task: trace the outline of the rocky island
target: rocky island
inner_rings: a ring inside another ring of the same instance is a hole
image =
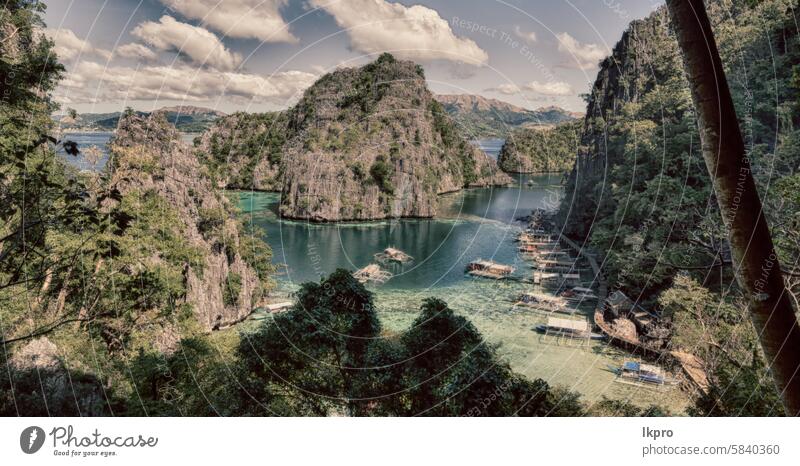
[[[196,142],[196,152],[221,184],[232,188],[282,190],[280,212],[284,217],[321,221],[371,220],[404,217],[432,217],[436,215],[438,195],[470,187],[509,184],[511,179],[500,171],[493,160],[468,142],[426,86],[423,68],[410,61],[399,61],[389,54],[383,54],[375,61],[360,68],[344,68],[325,75],[306,91],[298,103],[286,112],[258,115],[237,114],[222,119]]]
[[[568,173],[574,165],[579,148],[582,121],[575,120],[559,124],[554,127],[530,128],[516,130],[511,134],[502,147],[498,157],[498,164],[502,170],[511,173]]]

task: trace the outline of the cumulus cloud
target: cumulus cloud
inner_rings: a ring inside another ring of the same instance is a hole
[[[554,96],[566,96],[572,94],[572,88],[568,83],[557,81],[543,83],[536,81],[532,81],[524,86],[526,90],[528,90],[541,95]]]
[[[151,49],[139,43],[130,43],[117,47],[114,52],[116,56],[143,61],[157,61],[158,55]]]
[[[297,42],[296,38],[289,32],[288,25],[281,16],[279,10],[288,1],[282,0],[159,0],[166,6],[188,18],[199,20],[206,26],[230,37],[241,38],[253,38],[268,42]]]
[[[556,35],[559,41],[558,50],[570,54],[570,60],[564,65],[578,68],[582,70],[589,70],[597,67],[599,61],[605,58],[609,53],[608,49],[598,44],[588,43],[584,44],[565,32]]]
[[[231,71],[243,61],[241,55],[228,50],[217,36],[204,28],[181,22],[170,16],[165,15],[160,18],[159,22],[147,21],[138,25],[131,33],[156,49],[167,51],[176,51],[183,56],[188,58],[197,64],[204,65],[223,71]]]
[[[534,43],[538,40],[534,31],[528,32],[523,31],[519,25],[514,25],[514,32],[516,36],[522,39],[530,44]]]
[[[95,47],[86,40],[79,38],[71,29],[59,29],[47,28],[43,30],[45,35],[54,42],[54,50],[59,59],[63,61],[67,61],[72,60],[82,55],[89,55],[98,56],[107,60],[111,58],[111,52],[107,50]]]
[[[504,83],[494,88],[490,88],[485,90],[500,93],[506,95],[513,95],[521,93],[521,89],[517,85],[509,83]]]
[[[146,100],[173,100],[201,102],[213,101],[223,96],[235,100],[264,103],[286,104],[296,99],[302,91],[312,84],[317,76],[308,72],[294,71],[280,72],[270,76],[232,72],[224,72],[182,65],[176,66],[153,65],[136,68],[124,66],[106,66],[93,62],[84,62],[69,72],[56,93],[56,100],[68,104]]]
[[[382,0],[353,0],[341,1],[321,0],[310,0],[310,5],[324,10],[333,16],[339,26],[346,29],[353,49],[365,53],[377,53],[388,51],[401,58],[424,61],[445,60],[473,65],[484,65],[488,60],[488,55],[472,40],[456,36],[448,23],[435,10],[419,5],[407,7],[403,5]]]

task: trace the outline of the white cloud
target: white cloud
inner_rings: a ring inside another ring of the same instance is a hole
[[[98,56],[107,60],[111,58],[111,52],[107,50],[95,47],[86,40],[78,38],[73,31],[69,29],[58,29],[46,28],[43,31],[46,36],[55,43],[54,50],[56,54],[61,61],[66,61],[74,59],[81,55],[91,55]]]
[[[512,95],[518,94],[522,91],[517,85],[508,83],[499,85],[495,88],[489,89],[492,91],[498,92],[505,95]]]
[[[342,1],[320,0],[310,0],[310,4],[326,11],[333,16],[339,26],[346,29],[350,39],[352,48],[362,53],[377,53],[388,51],[401,58],[424,61],[445,60],[475,65],[484,65],[488,60],[488,55],[472,40],[456,36],[448,23],[435,10],[419,5],[407,7],[403,5],[390,3],[384,0],[352,0]]]
[[[229,99],[245,102],[259,103],[268,102],[285,105],[297,98],[301,92],[313,83],[317,76],[313,74],[299,71],[287,71],[268,76],[244,73],[218,71],[181,65],[177,66],[154,65],[135,68],[124,66],[106,66],[93,62],[84,62],[67,73],[56,94],[56,100],[67,104],[98,103],[143,100],[172,100],[202,102],[212,101],[224,96]]]
[[[565,32],[556,35],[559,41],[558,48],[559,51],[570,54],[570,60],[565,65],[585,70],[592,69],[598,67],[598,62],[606,57],[610,53],[607,49],[599,44],[587,43],[585,44],[580,42],[567,33]]]
[[[158,61],[158,55],[151,49],[141,44],[135,43],[130,43],[118,47],[115,49],[114,54],[121,57],[134,59],[144,61]]]
[[[530,44],[534,43],[538,40],[534,31],[528,32],[523,31],[519,25],[514,25],[514,32],[516,36],[522,39]]]
[[[541,95],[554,96],[566,96],[572,94],[572,88],[568,83],[556,81],[552,82],[541,83],[537,81],[532,81],[524,86],[525,89]]]
[[[287,24],[280,15],[279,8],[288,2],[285,0],[160,0],[163,4],[188,18],[199,20],[206,26],[230,37],[241,38],[254,38],[269,42],[297,42],[296,38],[289,32]]]
[[[204,28],[177,21],[173,17],[165,15],[160,18],[159,22],[146,21],[138,25],[131,33],[157,49],[168,51],[176,51],[180,54],[187,57],[197,64],[204,65],[223,71],[231,71],[243,61],[241,55],[228,50],[217,36]]]

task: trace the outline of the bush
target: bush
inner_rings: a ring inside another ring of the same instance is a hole
[[[233,272],[229,272],[226,278],[223,290],[223,301],[226,306],[234,306],[239,304],[239,296],[241,291],[242,285],[241,275]]]

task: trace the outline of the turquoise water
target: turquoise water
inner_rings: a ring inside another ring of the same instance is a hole
[[[444,299],[455,311],[469,318],[490,342],[499,345],[499,352],[517,372],[580,392],[587,401],[594,401],[604,397],[626,399],[641,405],[661,404],[680,414],[689,398],[678,389],[657,390],[626,385],[617,381],[607,366],[618,366],[627,358],[624,353],[601,342],[560,341],[534,333],[531,328],[546,321],[547,317],[537,311],[525,308],[512,308],[512,299],[522,292],[531,290],[533,285],[512,281],[496,281],[470,277],[464,273],[465,264],[479,257],[513,265],[517,277],[530,277],[532,270],[528,263],[519,258],[513,238],[523,225],[514,220],[535,208],[555,206],[562,195],[560,175],[520,176],[518,187],[475,189],[441,197],[440,218],[433,220],[410,219],[360,223],[316,224],[294,221],[281,221],[276,215],[280,194],[270,193],[236,193],[246,216],[266,231],[266,238],[273,250],[275,262],[286,265],[278,279],[276,294],[282,296],[297,289],[300,283],[317,279],[340,267],[354,270],[375,261],[373,255],[391,245],[415,257],[413,263],[386,267],[394,276],[383,285],[369,285],[376,298],[376,306],[386,331],[399,332],[410,327],[424,298],[435,296]],[[579,311],[588,318],[593,310],[589,306]]]

